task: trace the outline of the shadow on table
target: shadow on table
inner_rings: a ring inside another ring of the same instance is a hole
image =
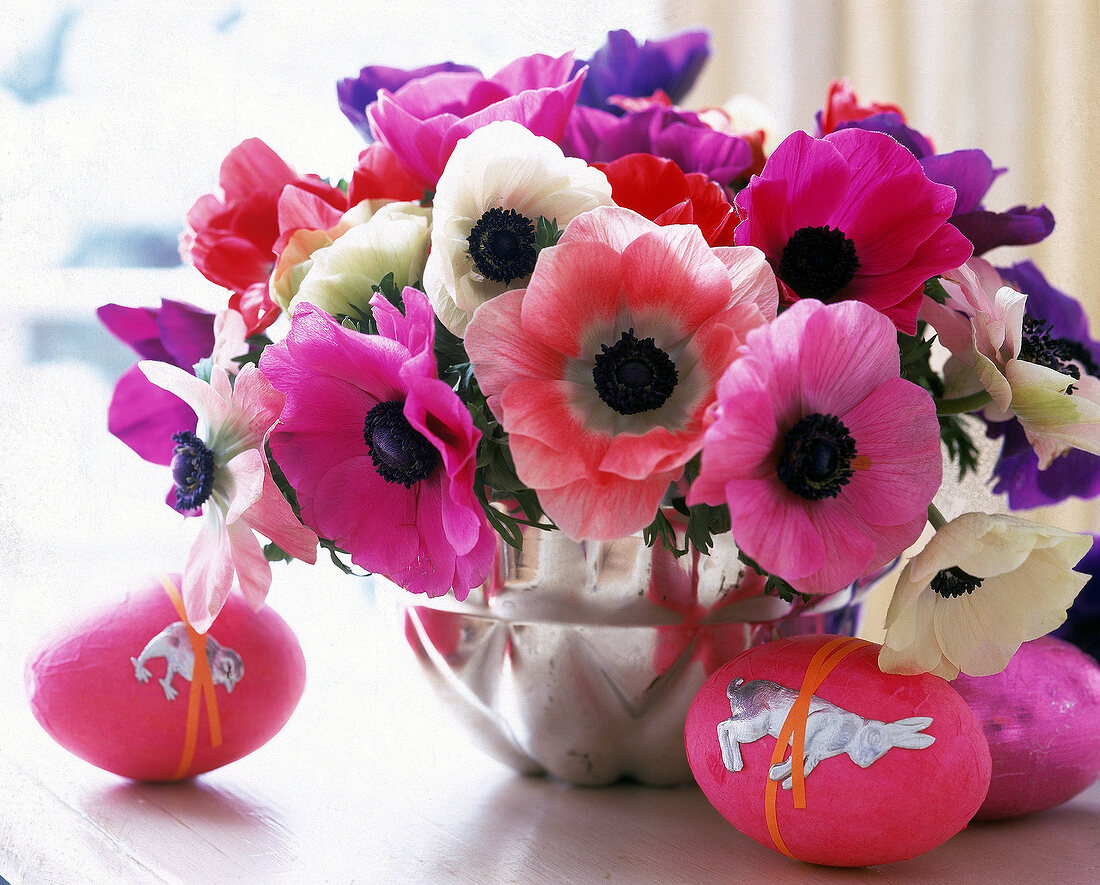
[[[714,810],[697,787],[654,788],[630,784],[581,789],[543,778],[516,776],[488,795],[471,818],[470,832],[478,847],[457,853],[452,842],[438,853],[420,857],[426,881],[607,881],[641,883],[714,883],[716,869],[729,870],[728,881],[811,883],[888,881],[893,885],[934,882],[944,885],[1005,882],[1006,843],[1043,847],[1012,858],[1012,873],[1067,883],[1094,882],[1096,860],[1093,847],[1100,816],[1089,810],[1057,808],[1013,820],[975,823],[940,847],[924,855],[892,865],[862,868],[834,868],[802,863],[786,858],[739,833]]]
[[[96,797],[96,815],[109,832],[125,832],[129,849],[135,858],[155,869],[159,866],[189,881],[188,876],[197,874],[203,881],[216,881],[233,875],[255,877],[285,873],[298,853],[293,836],[262,801],[239,791],[229,791],[197,780],[169,784],[119,783],[106,788]],[[131,819],[124,829],[119,825],[127,818]]]

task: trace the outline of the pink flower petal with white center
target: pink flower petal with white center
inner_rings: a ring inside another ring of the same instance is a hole
[[[579,241],[568,245],[560,244],[542,251],[523,298],[521,313],[524,331],[539,343],[569,357],[578,358],[597,346],[591,334],[595,330],[603,333],[612,326],[621,309],[627,305],[623,282],[623,263],[621,254],[602,242]],[[500,296],[478,309],[474,319],[499,300]]]
[[[667,475],[651,477],[643,481],[613,480],[598,485],[588,481],[581,481],[553,488],[539,489],[539,500],[545,512],[566,536],[575,540],[611,540],[627,536],[642,529],[652,522],[671,478]]]
[[[768,321],[775,319],[778,305],[778,288],[776,280],[763,252],[755,247],[746,246],[713,247],[712,252],[725,266],[733,289],[735,301],[740,304],[753,304],[759,309],[764,319]]]
[[[295,559],[312,564],[316,562],[318,538],[313,531],[301,523],[269,472],[265,469],[262,493],[258,501],[243,514],[243,520],[248,526],[266,537]]]
[[[702,444],[702,426],[696,423],[689,433],[675,433],[664,427],[654,428],[639,438],[624,433],[612,437],[606,453],[599,463],[599,472],[635,480],[643,480],[653,474],[674,475],[698,452]]]
[[[244,522],[228,524],[227,531],[234,569],[240,589],[248,604],[256,611],[263,606],[271,583],[271,567],[263,552],[262,546],[250,527]]]
[[[232,390],[232,404],[234,413],[245,421],[233,421],[239,428],[238,445],[261,446],[268,432],[278,419],[285,401],[285,396],[273,388],[255,365],[249,364],[241,368]]]
[[[537,489],[552,487],[595,476],[594,466],[604,458],[610,442],[609,435],[586,431],[580,418],[569,405],[573,385],[568,381],[546,380],[527,380],[509,385],[500,396],[500,419],[509,432],[510,444],[520,478],[528,485]]]
[[[732,479],[726,483],[725,491],[731,516],[731,531],[739,547],[763,567],[792,583],[820,569],[826,557],[827,549],[823,540],[802,501],[796,499],[773,477],[760,479]]]
[[[204,423],[209,427],[216,428],[223,423],[230,410],[229,397],[222,397],[212,384],[204,381],[184,370],[164,362],[143,360],[138,363],[138,367],[150,382],[176,395],[194,409],[199,416],[200,426]]]
[[[558,241],[558,245],[580,242],[601,242],[621,254],[634,240],[658,227],[655,223],[636,212],[619,207],[601,207],[578,216],[571,221]]]
[[[209,506],[201,521],[200,530],[190,550],[182,578],[181,593],[189,622],[200,633],[206,632],[221,609],[231,589],[234,574],[231,548],[222,510],[215,506]]]
[[[226,523],[232,526],[245,511],[259,500],[262,494],[265,469],[263,455],[256,449],[248,449],[235,457],[223,467],[230,479],[226,486],[233,491],[225,516]]]
[[[644,316],[649,313],[667,315],[669,303],[677,303],[676,324],[686,333],[695,329],[715,313],[730,304],[733,295],[725,265],[716,258],[697,227],[677,225],[661,227],[639,237],[623,251],[622,282],[625,298],[632,313]],[[605,212],[615,212],[612,207]]]
[[[500,391],[513,381],[527,379],[560,378],[565,368],[566,360],[563,354],[528,336],[523,326],[522,311],[526,290],[513,290],[497,297],[478,310],[467,328],[464,343],[473,363],[479,384],[488,397],[490,407],[499,418],[497,401]]]

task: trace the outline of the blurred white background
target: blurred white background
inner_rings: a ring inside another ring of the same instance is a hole
[[[449,59],[479,65],[489,74],[517,56],[537,51],[588,56],[613,28],[625,27],[642,39],[701,24],[712,29],[714,54],[688,106],[720,105],[734,93],[750,93],[772,109],[779,133],[810,127],[831,78],[848,75],[862,99],[899,103],[942,150],[979,146],[1010,170],[989,194],[991,208],[1047,202],[1059,224],[1047,245],[991,256],[1004,264],[1034,255],[1055,284],[1084,299],[1096,317],[1100,231],[1093,220],[1100,192],[1093,154],[1098,124],[1100,5],[1094,0],[668,0],[400,2],[334,0],[320,5],[254,0],[104,0],[6,0],[0,36],[0,264],[5,272],[6,320],[0,327],[0,442],[7,466],[0,476],[0,566],[11,594],[22,574],[46,592],[45,572],[118,574],[178,566],[194,530],[162,503],[168,472],[141,461],[106,431],[106,407],[115,377],[134,357],[94,320],[94,307],[109,301],[154,306],[161,297],[183,297],[214,307],[221,293],[192,269],[177,265],[176,240],[191,202],[216,186],[219,163],[245,137],[259,136],[299,170],[337,179],[352,169],[363,142],[336,106],[335,82],[370,63],[410,67]],[[1094,511],[1088,506],[1054,518],[1085,528]],[[284,571],[299,581],[304,566],[276,569],[276,598]],[[109,587],[87,588],[93,598]]]

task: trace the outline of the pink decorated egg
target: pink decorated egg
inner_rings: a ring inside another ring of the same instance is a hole
[[[1024,643],[1003,672],[986,678],[961,675],[951,684],[974,711],[988,741],[992,758],[992,777],[988,794],[976,816],[981,819],[1002,819],[1030,813],[1061,804],[1090,786],[1100,775],[1100,667],[1092,657],[1065,641],[1051,636]]]
[[[711,675],[692,701],[685,727],[686,752],[694,776],[710,802],[741,832],[770,848],[802,861],[837,866],[863,866],[897,862],[929,851],[965,827],[986,796],[991,768],[989,750],[977,720],[948,682],[932,675],[900,676],[882,673],[876,664],[880,645],[848,637],[804,636],[775,641],[744,652]]]
[[[254,612],[237,593],[231,595],[205,637],[189,630],[161,580],[155,579],[127,595],[124,601],[91,614],[77,624],[43,638],[27,660],[25,678],[31,708],[38,722],[59,744],[93,765],[139,781],[169,781],[194,776],[241,758],[270,740],[288,720],[304,691],[305,661],[296,637],[282,618],[267,606]],[[164,577],[170,589],[179,587],[179,575]]]

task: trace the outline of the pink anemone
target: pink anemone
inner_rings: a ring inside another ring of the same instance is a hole
[[[479,434],[468,411],[451,388],[437,377],[433,351],[434,317],[424,294],[408,287],[404,291],[405,315],[377,294],[371,303],[380,334],[366,335],[343,327],[321,309],[304,302],[294,313],[286,339],[265,349],[260,369],[287,398],[279,426],[270,435],[271,452],[296,493],[304,522],[349,552],[355,565],[384,575],[409,590],[439,597],[451,589],[460,600],[487,577],[497,540],[474,493],[473,483]]]
[[[518,477],[537,492],[544,511],[573,539],[614,539],[641,529],[652,521],[664,492],[702,444],[703,416],[714,397],[714,386],[748,331],[776,314],[776,283],[760,251],[750,248],[710,248],[695,225],[659,226],[628,209],[603,206],[574,218],[556,246],[542,251],[527,288],[509,291],[478,307],[466,331],[465,343],[479,384],[493,412],[507,432]]]
[[[702,470],[690,489],[688,503],[729,504],[732,533],[739,547],[764,568],[806,593],[833,593],[894,558],[918,538],[926,521],[926,511],[942,479],[939,427],[932,398],[920,387],[901,378],[896,331],[887,319],[859,301],[827,305],[807,300],[798,302],[770,324],[749,333],[747,345],[719,382],[716,406],[703,443]]]
[[[455,145],[471,132],[497,120],[517,121],[534,134],[560,143],[584,78],[584,69],[574,74],[572,53],[557,58],[537,54],[515,60],[488,79],[476,71],[438,71],[409,81],[394,91],[380,89],[378,100],[366,110],[373,134],[407,169],[411,178],[425,189],[433,190]]]
[[[200,632],[206,632],[220,611],[235,581],[249,604],[257,609],[263,605],[271,582],[271,570],[255,532],[259,532],[295,558],[311,563],[316,559],[317,535],[300,523],[272,477],[264,452],[266,435],[277,420],[284,399],[251,364],[243,367],[232,385],[224,368],[214,365],[209,384],[182,369],[164,362],[145,360],[137,364],[150,382],[176,395],[198,415],[197,433],[185,428],[171,435],[175,445],[171,464],[174,486],[169,495],[174,508],[185,515],[201,517],[202,527],[190,551],[183,575],[182,594],[189,622]]]
[[[756,246],[764,251],[779,280],[785,302],[811,297],[822,301],[860,300],[889,317],[900,332],[914,334],[926,279],[961,266],[971,255],[973,247],[963,234],[947,222],[955,205],[955,189],[930,181],[913,155],[887,134],[847,128],[817,140],[800,130],[787,137],[768,159],[762,173],[738,194],[735,202],[743,218],[735,232],[735,243]]]

